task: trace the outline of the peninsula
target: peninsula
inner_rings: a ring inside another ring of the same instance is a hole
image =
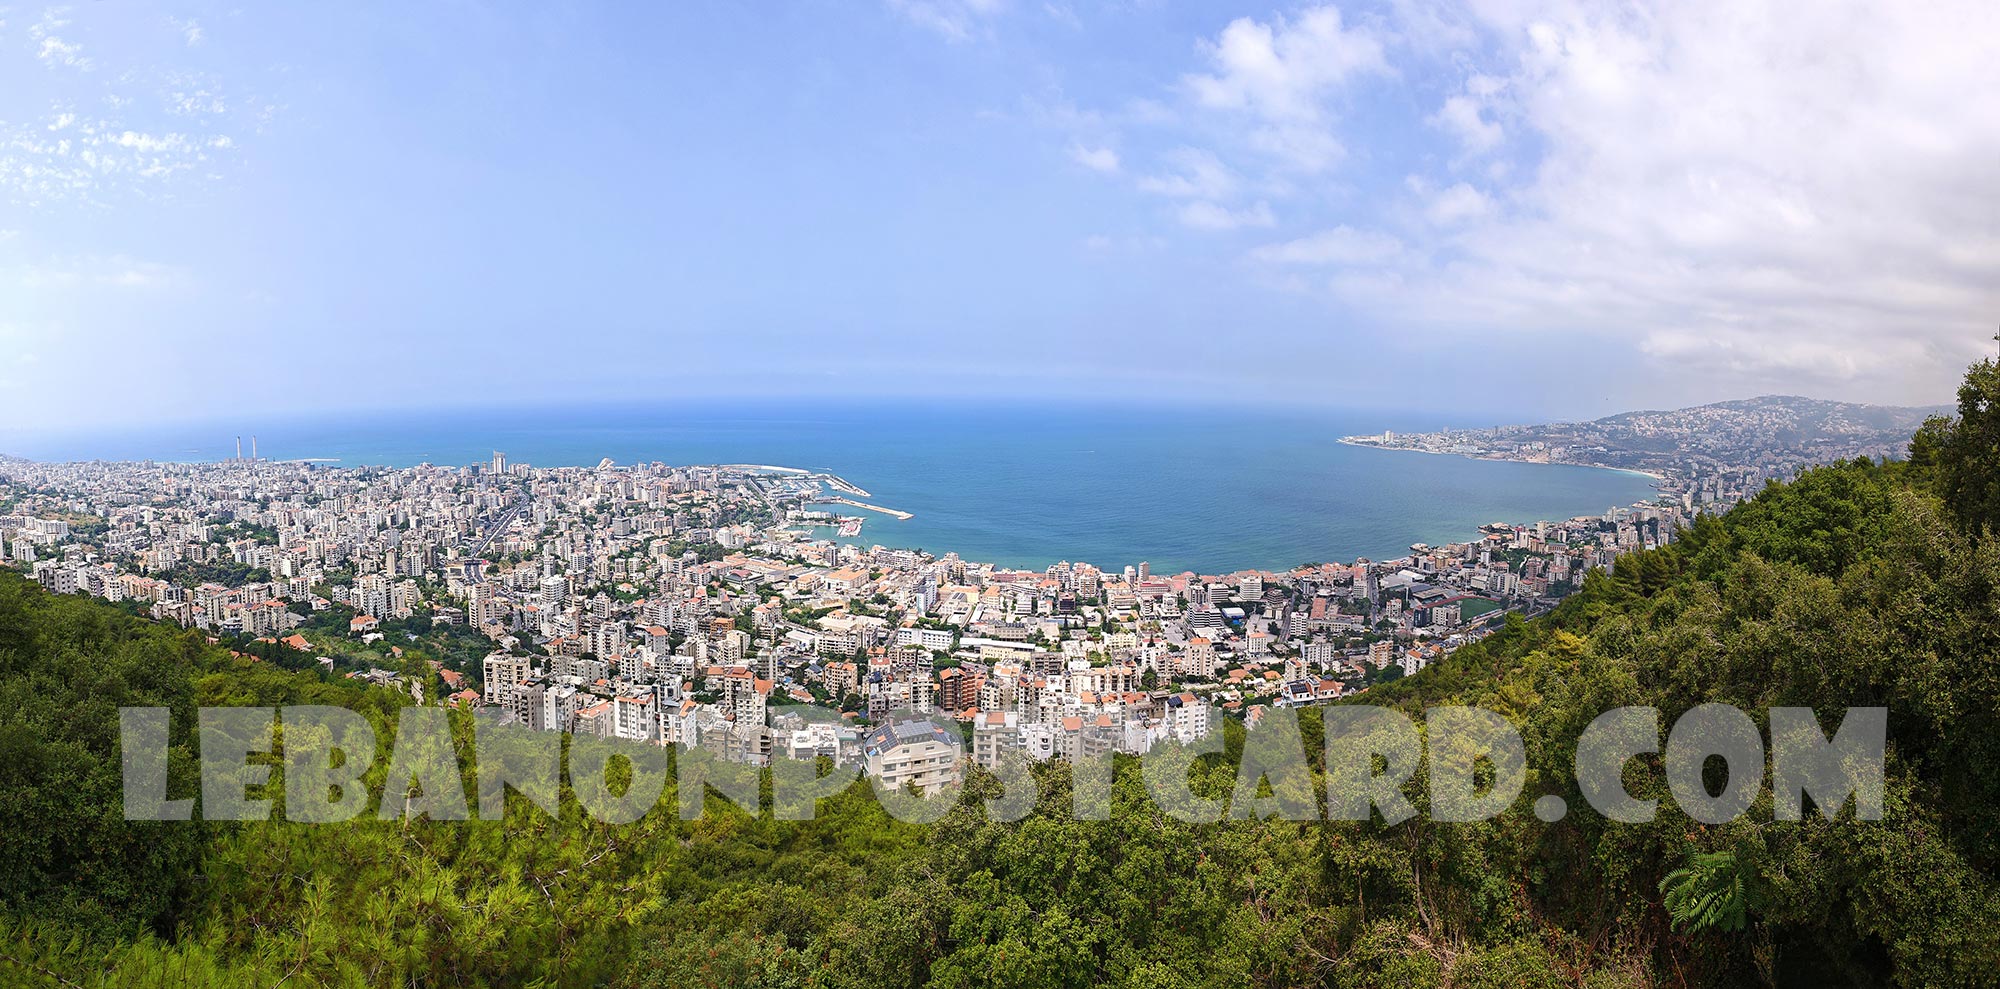
[[[1664,411],[1633,411],[1589,421],[1347,436],[1340,442],[1357,446],[1537,463],[1560,463],[1633,471],[1657,477],[1662,494],[1682,501],[1684,506],[1737,500],[1758,490],[1768,480],[1786,480],[1805,467],[1863,457],[1878,459],[1901,457],[1912,434],[1930,416],[1950,413],[1947,407],[1895,407],[1836,402],[1792,396],[1765,396]]]

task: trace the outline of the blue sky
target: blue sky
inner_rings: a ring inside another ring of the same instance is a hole
[[[27,429],[279,412],[741,395],[1076,397],[1429,407],[1564,417],[1784,391],[1872,401],[1944,402],[1961,367],[1989,347],[2000,301],[2000,100],[2000,18],[1992,4],[1826,5],[1782,16],[1733,3],[1260,5],[897,0],[782,4],[11,4],[0,16],[0,418]]]

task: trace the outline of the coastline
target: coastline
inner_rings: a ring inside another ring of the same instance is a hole
[[[1550,504],[1491,502],[1476,494],[1494,482],[1470,483],[1463,495],[1415,494],[1416,500],[1459,506],[1452,511],[1349,512],[1346,505],[1330,501],[1267,518],[1241,503],[1225,506],[1234,518],[1255,518],[1257,522],[1225,535],[1205,528],[1210,518],[1195,518],[1188,527],[1124,538],[1122,546],[1106,546],[1077,524],[1059,519],[1042,526],[1044,511],[986,516],[983,508],[972,513],[978,523],[966,527],[964,503],[927,496],[920,503],[902,504],[902,497],[917,501],[908,472],[868,480],[900,509],[916,509],[917,520],[860,511],[871,520],[859,534],[845,537],[829,532],[818,537],[864,549],[877,546],[946,553],[1017,570],[1042,570],[1060,560],[1151,562],[1162,571],[1205,573],[1283,573],[1314,563],[1404,559],[1414,543],[1444,544],[1478,540],[1480,526],[1499,520],[1523,526],[1602,513],[1606,504],[1625,508],[1650,504],[1656,495],[1636,484],[1608,485],[1582,477],[1500,481],[1500,487],[1562,489],[1578,494],[1600,490],[1605,497],[1557,498]],[[882,466],[864,461],[816,470],[776,466],[801,461],[765,457],[747,458],[725,456],[706,463],[708,467],[767,474],[830,474],[837,469],[858,477]],[[619,455],[628,470],[663,467],[660,460],[594,444],[569,450],[560,465],[589,469]],[[346,450],[308,450],[312,457],[268,458],[260,462],[273,468],[347,470],[368,469],[365,464],[324,455]],[[1357,484],[1380,484],[1398,476],[1424,476],[1430,472],[1391,467],[1369,469]],[[226,469],[255,465],[225,459],[187,462],[187,466]],[[1315,479],[1321,485],[1347,483],[1349,466]],[[944,536],[943,528],[967,528],[973,538],[964,541]],[[447,468],[427,460],[389,469]],[[814,500],[827,509],[842,502],[837,495]],[[1646,472],[1601,468],[1651,479]],[[1467,460],[1503,461],[1508,458],[1466,456]],[[925,475],[925,489],[944,482]],[[890,494],[892,480],[906,490]],[[1344,446],[1373,446],[1342,440]],[[29,460],[45,464],[80,462]]]
[[[1390,452],[1402,452],[1438,456],[1454,456],[1474,460],[1548,466],[1566,466],[1609,471],[1646,477],[1656,482],[1656,487],[1670,480],[1665,475],[1636,468],[1617,467],[1609,465],[1566,461],[1529,460],[1520,458],[1429,450],[1413,447],[1387,446],[1376,443],[1359,442],[1353,437],[1342,437],[1336,442],[1352,447]]]

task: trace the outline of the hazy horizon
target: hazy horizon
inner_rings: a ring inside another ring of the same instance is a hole
[[[298,446],[300,434],[362,436],[414,419],[428,424],[454,424],[467,451],[464,464],[484,462],[483,444],[500,444],[544,416],[566,417],[564,429],[614,431],[644,426],[647,415],[677,416],[694,423],[740,422],[775,425],[789,419],[818,425],[831,421],[873,424],[915,414],[972,419],[987,415],[1018,415],[1024,407],[996,399],[950,400],[938,397],[896,398],[788,396],[738,397],[629,402],[557,400],[496,405],[468,405],[329,411],[203,413],[193,417],[51,429],[0,422],[0,455],[45,461],[145,459],[198,462],[232,457],[237,439],[246,457],[256,448],[272,459],[318,459],[320,455]],[[1464,411],[1388,406],[1353,407],[1271,403],[1186,401],[1174,404],[1179,411],[1245,416],[1257,421],[1367,432],[1389,429],[1406,432],[1535,424],[1498,410]],[[1113,399],[1083,397],[1035,400],[1035,412],[1074,416],[1084,424],[1101,415],[1117,421],[1158,416],[1159,408]],[[1758,395],[1723,401],[1811,396]],[[1948,402],[1903,408],[1949,409]],[[1664,410],[1631,408],[1608,414]],[[1165,424],[1169,430],[1185,423],[1177,420]],[[338,466],[359,466],[363,463],[343,461]]]
[[[618,403],[580,401],[403,409],[358,410],[350,413],[298,412],[276,415],[248,412],[207,415],[196,419],[80,428],[68,431],[23,429],[0,424],[0,454],[39,459],[124,459],[149,444],[188,443],[181,453],[200,453],[197,461],[233,456],[233,443],[240,438],[247,457],[255,438],[265,456],[314,460],[318,455],[297,446],[300,434],[315,438],[337,433],[346,438],[379,436],[411,419],[435,429],[450,428],[469,452],[466,464],[488,459],[482,446],[539,427],[561,432],[592,431],[611,434],[658,425],[645,419],[651,414],[689,423],[781,425],[787,422],[815,426],[846,422],[874,426],[915,414],[969,422],[991,414],[1019,415],[1022,406],[995,406],[992,399],[954,403],[935,398],[831,399],[782,397],[765,399],[689,399]],[[1386,410],[1253,404],[1184,403],[1185,410],[1250,417],[1265,422],[1329,422],[1347,428],[1441,428],[1479,425],[1475,418],[1419,411],[1401,418]],[[1033,410],[1058,417],[1072,415],[1087,423],[1098,416],[1123,421],[1152,417],[1157,411],[1103,399],[1036,401]],[[561,419],[560,428],[546,426],[551,416]]]

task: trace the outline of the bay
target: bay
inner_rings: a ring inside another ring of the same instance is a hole
[[[858,404],[739,401],[595,407],[490,409],[260,421],[255,426],[204,424],[87,435],[12,433],[0,438],[0,450],[41,459],[214,460],[232,455],[235,430],[258,434],[259,453],[270,459],[324,459],[339,465],[485,464],[498,449],[512,462],[546,466],[647,462],[771,464],[834,472],[870,492],[867,502],[914,513],[909,521],[837,506],[868,521],[854,542],[957,552],[966,559],[1039,569],[1062,559],[1113,569],[1148,561],[1155,572],[1220,572],[1405,555],[1411,543],[1463,541],[1483,522],[1568,518],[1652,498],[1651,480],[1641,475],[1584,467],[1491,461],[1342,446],[1342,435],[1469,423],[1414,422],[1406,413],[1179,406],[1059,405],[985,400],[960,404]]]

